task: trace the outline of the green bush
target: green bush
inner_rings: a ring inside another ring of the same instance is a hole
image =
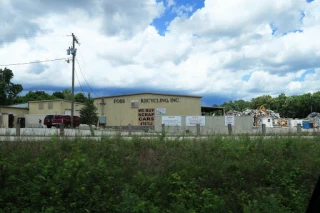
[[[310,139],[295,137],[281,138],[277,137],[266,139],[259,137],[252,139],[248,136],[243,136],[236,139],[210,136],[206,139],[182,139],[169,140],[165,138],[144,139],[139,137],[133,137],[130,141],[118,135],[114,137],[103,137],[101,141],[82,140],[80,139],[60,141],[55,137],[49,142],[0,142],[0,212],[138,212],[158,213],[201,212],[305,212],[309,200],[319,174],[320,162],[320,146],[318,138]]]

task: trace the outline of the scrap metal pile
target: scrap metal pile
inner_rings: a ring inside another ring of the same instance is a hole
[[[258,113],[259,110],[255,109],[247,109],[241,112],[232,110],[225,113],[225,114],[231,116],[229,115],[238,116],[247,116],[251,115],[252,116],[261,117],[266,116],[266,113],[263,111],[262,110]],[[267,112],[269,116],[275,119],[278,118],[280,118],[280,114],[268,109],[266,109]]]
[[[320,113],[316,112],[312,112],[312,113],[308,115],[306,119],[310,121],[310,123],[313,123],[314,127],[319,127],[320,125]]]

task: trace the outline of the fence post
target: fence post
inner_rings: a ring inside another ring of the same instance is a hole
[[[266,124],[262,124],[262,134],[264,134],[265,136],[266,132]]]
[[[132,134],[132,125],[130,123],[128,126],[128,133],[129,131],[128,135],[131,136]]]
[[[200,135],[200,124],[196,124],[197,131],[197,135]]]
[[[301,133],[301,124],[297,124],[297,133]]]
[[[231,135],[232,133],[232,125],[230,124],[228,124],[228,134]]]
[[[161,128],[162,126],[162,129],[161,130],[163,138],[165,135],[165,124],[162,124]]]
[[[64,136],[65,134],[64,129],[64,125],[65,124],[61,123],[60,128],[60,136]]]
[[[16,126],[16,136],[20,136],[20,123],[17,123]]]

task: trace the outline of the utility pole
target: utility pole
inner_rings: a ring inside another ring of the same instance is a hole
[[[76,52],[75,43],[79,44],[78,40],[77,39],[73,33],[72,34],[72,48],[69,47],[68,51],[67,49],[67,52],[69,56],[71,51],[72,57],[72,97],[71,114],[71,128],[74,128],[74,97],[74,79],[75,65],[74,67],[75,62]]]

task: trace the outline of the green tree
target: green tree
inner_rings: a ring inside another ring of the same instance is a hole
[[[11,82],[11,81],[14,76],[12,70],[6,68],[2,69],[4,70],[0,69],[0,105],[5,105],[14,103],[14,101],[17,96],[23,89],[22,85],[20,84],[15,84]]]
[[[225,102],[219,106],[226,108],[225,109],[225,112],[227,112],[231,110],[236,110],[237,107],[236,106],[231,99],[229,102]]]
[[[249,101],[245,101],[241,99],[242,100],[238,100],[234,101],[234,105],[235,105],[237,111],[243,111],[249,108],[251,108],[251,103]]]
[[[266,109],[270,109],[274,108],[274,99],[269,95],[262,95],[264,96],[260,96],[252,99],[251,104],[252,102],[252,108],[254,109],[258,109],[263,104]]]
[[[72,100],[72,91],[69,90],[69,89],[66,89],[62,90],[62,92],[66,100]]]
[[[25,98],[23,98],[25,102],[31,101],[42,100],[49,100],[56,99],[56,97],[54,96],[52,96],[44,91],[30,91],[23,97]]]
[[[312,106],[311,104],[312,110],[310,111],[316,112],[320,112],[320,91],[316,92],[311,95],[311,100]]]
[[[94,134],[94,133],[92,125],[93,125],[97,124],[98,118],[97,108],[94,104],[94,102],[89,93],[88,96],[88,97],[84,104],[86,105],[80,110],[80,117],[81,123],[88,124],[91,132],[92,137]]]
[[[80,92],[76,94],[75,97],[75,102],[85,103],[85,102],[87,99],[83,93],[81,92]]]
[[[57,91],[53,93],[52,96],[53,96],[59,99],[65,99],[64,93],[59,91]]]
[[[274,107],[275,108],[271,109],[277,112],[281,114],[279,115],[284,115],[286,112],[286,104],[285,106],[287,98],[285,94],[283,93],[282,93],[277,96],[279,97],[274,98]]]

